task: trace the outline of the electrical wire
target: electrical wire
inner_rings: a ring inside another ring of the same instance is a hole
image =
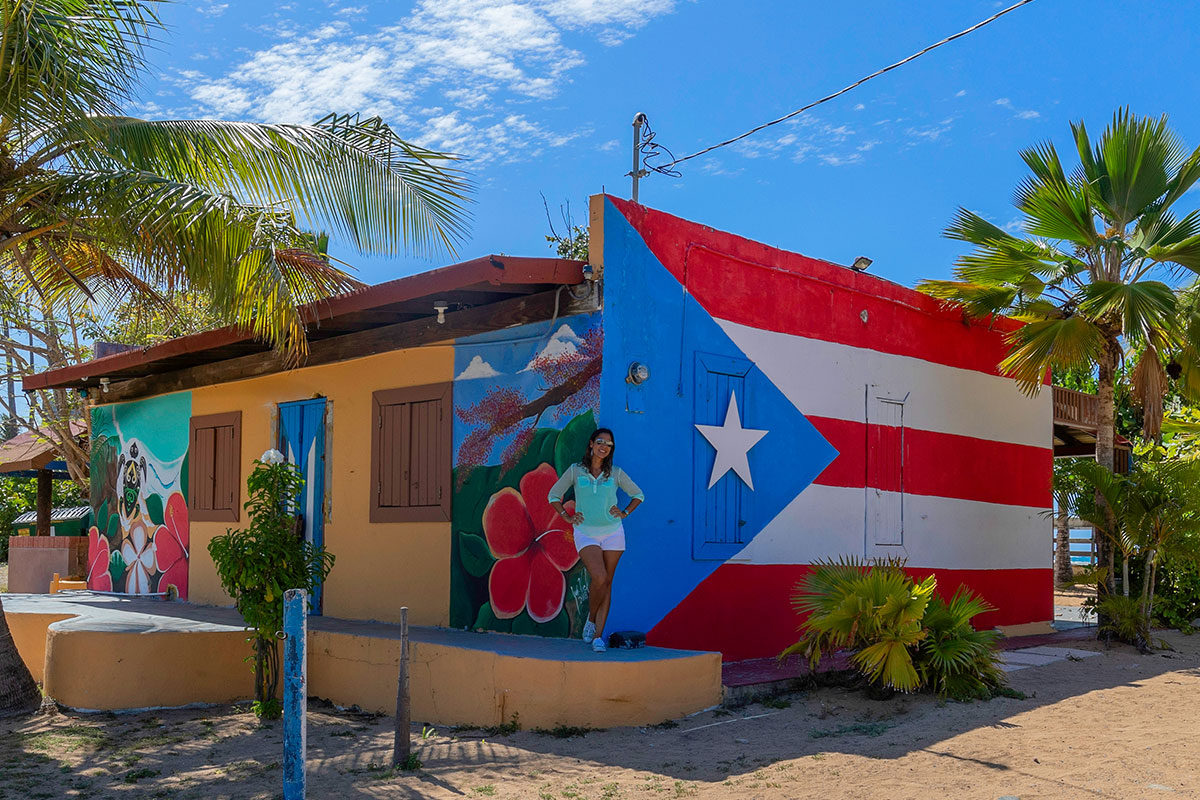
[[[935,49],[967,35],[995,21],[1001,17],[1034,0],[1020,0],[988,18],[966,29],[945,38],[901,60],[874,72],[835,92],[779,118],[760,125],[742,134],[659,166],[645,165],[646,169],[663,174],[678,176],[678,172],[671,169],[676,165],[708,153],[719,148],[735,143],[769,127],[786,121],[808,110],[838,97],[871,80],[912,61]],[[667,150],[660,145],[653,144],[654,149]]]

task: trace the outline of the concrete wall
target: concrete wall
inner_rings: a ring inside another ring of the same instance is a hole
[[[86,547],[86,539],[79,537],[12,537],[10,541],[9,566],[9,591],[15,593],[47,593],[54,573],[58,573],[62,579],[83,574],[83,557],[87,554],[80,546]]]
[[[449,622],[450,523],[373,523],[368,520],[371,443],[371,407],[373,391],[450,381],[453,377],[453,347],[446,345],[394,352],[193,390],[192,413],[197,416],[241,410],[242,414],[242,494],[238,504],[246,502],[244,480],[263,451],[276,446],[277,404],[320,396],[328,398],[325,546],[337,557],[324,589],[324,615],[398,622],[400,606],[408,605],[413,624],[444,625]],[[230,528],[246,524],[245,511],[239,523],[191,522],[190,600],[197,603],[229,605],[207,551],[207,543]]]

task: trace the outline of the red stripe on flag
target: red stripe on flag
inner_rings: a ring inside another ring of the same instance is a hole
[[[938,300],[875,276],[759,243],[609,196],[610,200],[634,227],[657,258],[711,314],[719,318],[754,327],[929,361],[954,367],[996,374],[1008,350],[1003,333],[1019,328],[1019,323],[1006,318],[966,322],[961,312],[943,307]]]
[[[790,606],[796,585],[812,568],[807,565],[763,565],[723,564],[648,633],[647,643],[658,646],[721,652],[727,661],[776,655],[796,640],[800,619]],[[1053,569],[952,570],[948,569],[910,568],[905,570],[919,580],[936,572],[939,594],[947,598],[963,583],[982,596],[998,610],[975,617],[973,624],[978,629],[1051,620],[1053,616]]]
[[[858,488],[866,486],[911,494],[1041,508],[1051,506],[1052,450],[917,429],[903,429],[903,488],[899,474],[875,470],[868,476],[867,452],[882,452],[899,445],[899,428],[865,424],[857,421],[807,417],[839,454],[814,482],[820,485]]]

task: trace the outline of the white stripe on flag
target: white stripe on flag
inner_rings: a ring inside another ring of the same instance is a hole
[[[808,487],[753,539],[730,563],[777,564],[809,564],[819,559],[848,555],[873,557],[904,556],[910,566],[949,569],[1037,569],[1050,567],[1051,526],[1045,509],[936,497],[908,495],[903,497],[904,523],[903,546],[871,546],[866,539],[866,489],[813,485]]]
[[[1052,394],[1045,389],[1032,399],[1021,394],[1012,380],[981,372],[940,365],[919,359],[754,328],[719,319],[718,323],[734,342],[805,415],[864,422],[866,385],[871,384],[894,399],[908,398],[904,410],[904,427],[1045,448],[1052,447]]]

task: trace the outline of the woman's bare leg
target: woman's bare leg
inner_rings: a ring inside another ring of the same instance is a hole
[[[589,574],[590,582],[588,600],[589,613],[588,617],[589,621],[596,622],[598,612],[602,605],[607,599],[610,578],[606,563],[605,555],[599,546],[593,545],[587,545],[579,551],[580,558]]]
[[[597,637],[602,636],[609,612],[611,597],[611,589],[613,577],[619,560],[624,551],[602,551],[603,563],[607,576],[603,598],[597,609],[593,618],[596,625]]]

